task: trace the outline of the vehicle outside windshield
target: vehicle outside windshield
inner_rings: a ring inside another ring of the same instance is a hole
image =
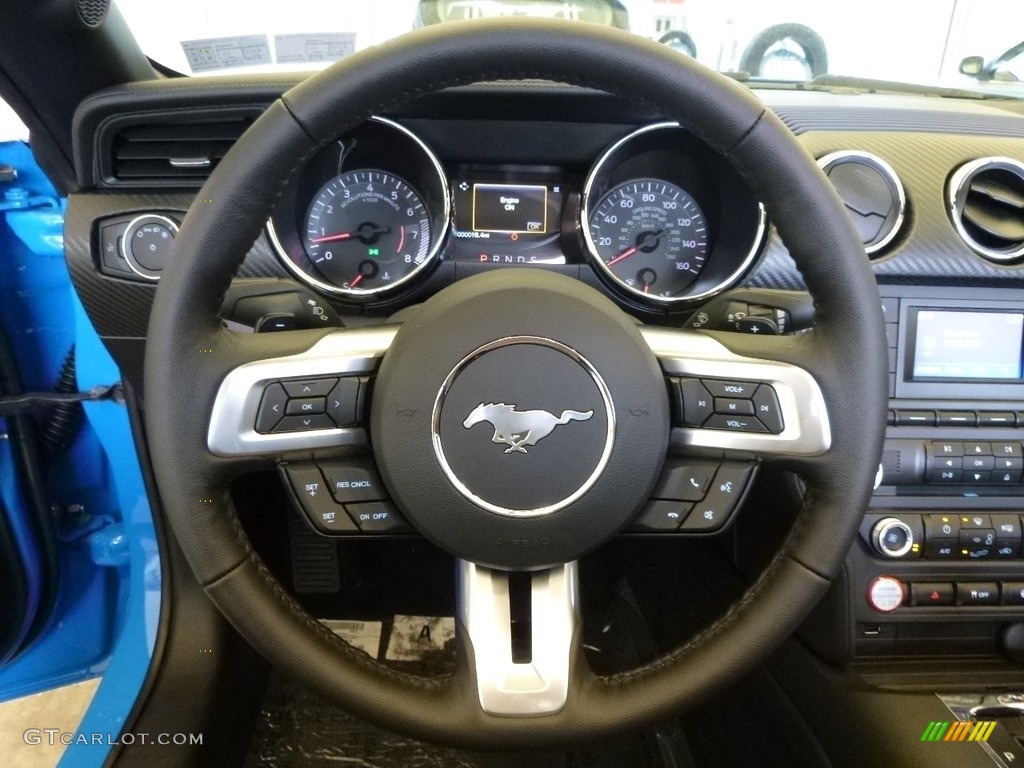
[[[178,0],[168,6],[147,0],[116,0],[145,53],[171,70],[192,76],[320,69],[347,55],[419,27],[466,19],[524,15],[580,21],[620,28],[660,42],[719,71],[748,73],[752,80],[805,81],[825,74],[928,85],[943,85],[1013,96],[1021,85],[1006,78],[978,78],[960,65],[970,56],[991,62],[1024,39],[1024,3],[1019,0],[863,0],[843,3],[818,0],[340,0],[291,0],[279,3],[200,0]]]

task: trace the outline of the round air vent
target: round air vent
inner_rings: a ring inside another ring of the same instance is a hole
[[[869,153],[856,151],[839,151],[824,156],[818,160],[818,164],[831,181],[845,205],[869,256],[876,257],[890,244],[899,232],[905,217],[906,199],[902,184],[892,167],[882,159]]]
[[[1014,262],[1024,257],[1024,164],[1014,159],[1002,157],[987,157],[967,163],[955,171],[950,178],[947,191],[948,210],[954,227],[969,247],[984,258],[999,263]]]

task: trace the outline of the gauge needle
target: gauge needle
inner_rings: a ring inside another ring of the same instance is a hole
[[[606,266],[610,267],[619,262],[633,255],[638,251],[637,247],[631,247],[606,262]]]
[[[350,239],[353,233],[345,232],[343,233],[333,234],[333,235],[310,239],[309,243],[315,244]]]
[[[354,288],[362,281],[364,277],[363,273],[360,273],[354,278],[349,282],[349,288]]]

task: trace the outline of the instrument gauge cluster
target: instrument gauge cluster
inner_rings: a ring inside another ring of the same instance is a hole
[[[299,279],[322,293],[351,301],[368,301],[413,283],[433,267],[446,240],[450,217],[450,192],[443,168],[433,152],[414,134],[395,122],[375,117],[319,152],[307,165],[296,182],[289,186],[268,223],[268,234],[284,265]]]
[[[285,267],[306,284],[340,302],[356,305],[413,298],[413,289],[444,263],[450,263],[449,277],[502,266],[540,266],[566,270],[581,277],[591,271],[620,304],[653,311],[690,307],[737,284],[753,265],[766,237],[766,212],[737,173],[725,160],[676,123],[657,123],[628,131],[586,166],[468,161],[465,157],[439,159],[432,148],[402,124],[375,117],[321,150],[289,186],[267,224],[269,237]]]
[[[595,263],[604,269],[611,278],[629,290],[643,296],[664,300],[679,296],[698,278],[706,262],[708,246],[708,226],[701,208],[691,195],[670,182],[650,178],[627,181],[614,187],[604,196],[586,222],[589,237],[596,253]]]
[[[614,143],[590,169],[582,194],[580,225],[590,263],[610,288],[640,303],[665,306],[690,304],[707,299],[735,285],[751,268],[763,244],[766,231],[765,211],[731,165],[675,123],[659,123],[638,129]]]

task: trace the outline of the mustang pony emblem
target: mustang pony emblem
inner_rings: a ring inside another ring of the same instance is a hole
[[[509,446],[503,453],[508,454],[515,452],[527,454],[526,446],[533,446],[542,439],[550,435],[556,426],[566,424],[572,421],[586,421],[592,417],[594,411],[563,410],[560,417],[543,410],[515,411],[516,406],[502,403],[480,403],[470,414],[463,423],[464,428],[469,429],[478,423],[486,421],[494,427],[492,442]]]

